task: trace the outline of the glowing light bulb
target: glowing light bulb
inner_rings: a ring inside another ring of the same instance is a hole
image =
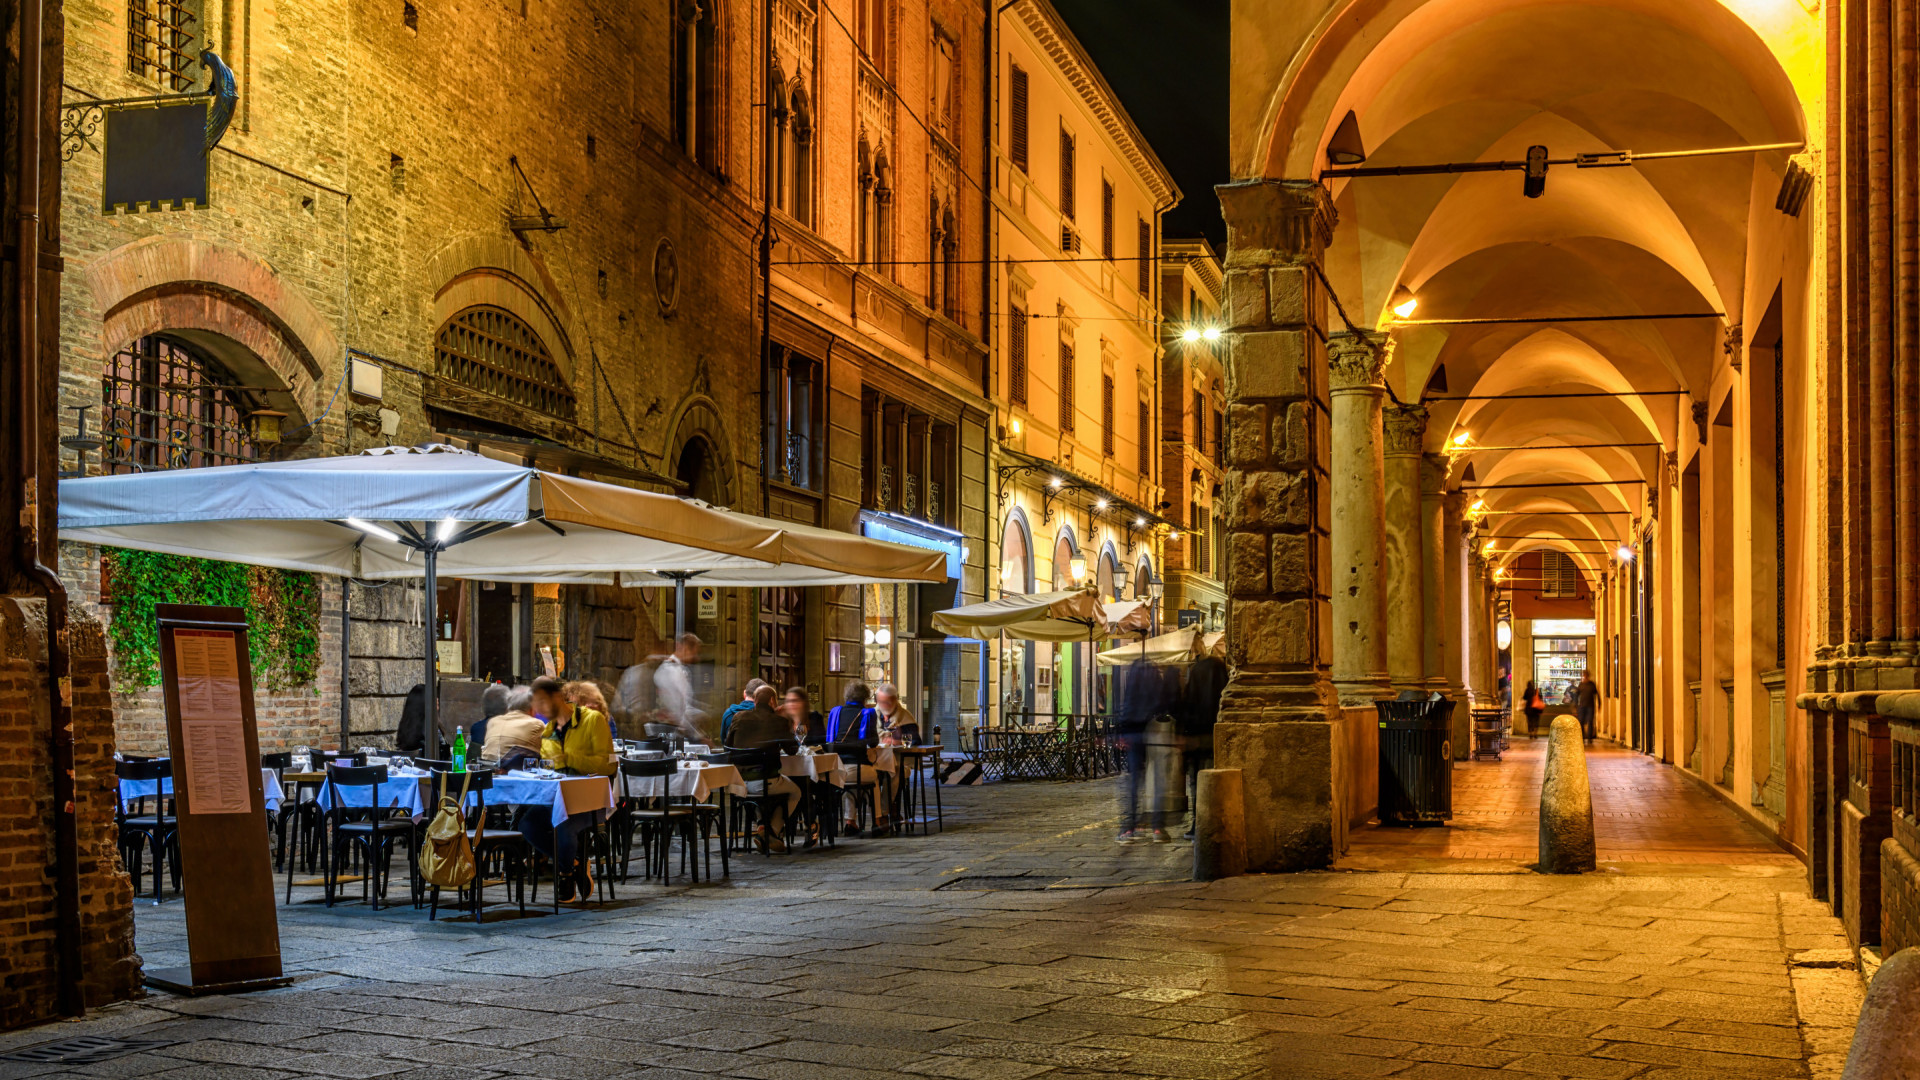
[[[1214,342],[1219,340],[1222,335],[1222,331],[1216,327],[1208,327],[1201,335],[1203,339],[1209,342]]]
[[[1201,338],[1201,331],[1195,327],[1189,327],[1182,331],[1180,337],[1183,342],[1190,343],[1198,342]]]
[[[1403,319],[1410,317],[1418,307],[1418,299],[1406,285],[1402,284],[1396,287],[1390,302],[1391,309],[1396,317]]]
[[[1616,551],[1617,557],[1623,562],[1632,562],[1634,558],[1634,551],[1630,546],[1622,545]]]

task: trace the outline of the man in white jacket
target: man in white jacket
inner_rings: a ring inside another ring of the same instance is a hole
[[[689,631],[677,639],[674,653],[662,661],[654,675],[656,710],[660,722],[674,725],[688,741],[698,743],[707,741],[700,724],[705,717],[696,700],[693,688],[693,665],[698,663],[701,640]]]

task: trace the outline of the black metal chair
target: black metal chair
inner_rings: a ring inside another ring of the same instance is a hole
[[[749,838],[749,843],[764,856],[772,854],[763,825],[770,825],[776,810],[784,808],[788,800],[787,794],[767,791],[764,784],[782,775],[781,758],[792,744],[776,744],[768,747],[735,749],[731,752],[732,762],[747,785],[762,784],[762,792],[731,800],[736,821],[730,832]],[[796,820],[790,815],[782,825],[782,841],[786,842]]]
[[[152,854],[153,901],[157,906],[161,901],[161,877],[164,869],[170,869],[175,891],[180,887],[177,851],[177,817],[169,812],[173,798],[165,791],[171,776],[171,761],[163,758],[116,762],[117,780],[152,783],[155,789],[152,795],[139,796],[132,800],[136,811],[129,813],[126,801],[119,801],[118,822],[119,848],[136,896],[140,893],[143,850]],[[153,813],[146,813],[147,799],[154,801]]]
[[[871,751],[867,744],[855,741],[849,742],[844,741],[831,744],[829,750],[840,757],[842,767],[852,769],[852,778],[841,787],[842,792],[852,800],[852,822],[858,830],[865,830],[870,834],[878,832],[878,818],[876,800],[878,796],[878,771],[873,770],[874,780],[863,779],[873,765]]]
[[[281,845],[279,865],[284,865],[291,878],[297,866],[303,866],[308,874],[316,873],[320,865],[323,812],[317,801],[328,765],[334,763],[364,766],[365,754],[320,750],[312,750],[309,770],[322,779],[302,779],[294,782],[291,790],[286,789],[283,775],[283,803],[278,823]]]
[[[380,788],[389,782],[387,766],[345,766],[330,762],[327,767],[328,784],[322,826],[326,840],[321,847],[326,906],[332,907],[341,863],[350,848],[364,860],[363,897],[377,911],[390,881],[393,844],[404,841],[408,851],[408,881],[413,904],[419,906],[416,827],[405,811],[381,806]],[[369,807],[345,807],[341,789],[370,788]],[[289,874],[288,895],[290,901],[291,878]]]
[[[676,833],[682,839],[682,870],[686,871],[691,863],[691,879],[699,881],[699,859],[692,850],[701,830],[697,811],[689,804],[675,804],[670,795],[671,778],[678,772],[678,762],[672,759],[620,762],[620,802],[618,827],[614,831],[620,845],[621,881],[630,875],[631,850],[634,836],[638,834],[642,843],[644,878],[653,878],[657,872],[663,884],[671,880],[670,858],[671,840]],[[631,779],[660,778],[662,791],[658,796],[633,794]]]
[[[490,870],[499,869],[499,882],[513,891],[522,915],[526,911],[527,881],[532,864],[528,856],[531,850],[525,836],[516,829],[489,828],[486,794],[492,787],[494,773],[490,770],[470,770],[462,774],[435,768],[430,779],[434,813],[438,811],[443,794],[457,798],[463,787],[475,797],[475,805],[467,809],[464,816],[475,864],[475,875],[469,886],[461,891],[463,900],[470,904],[476,924],[484,922],[484,890],[488,883]],[[441,887],[429,884],[429,921],[436,920]]]

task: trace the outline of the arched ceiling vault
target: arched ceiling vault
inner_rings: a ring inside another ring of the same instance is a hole
[[[1489,534],[1568,551],[1591,571],[1607,559],[1590,550],[1626,540],[1650,484],[1664,477],[1663,451],[1680,448],[1684,397],[1706,397],[1729,325],[1742,321],[1751,206],[1785,168],[1786,151],[1670,160],[1609,169],[1550,168],[1542,196],[1524,199],[1517,172],[1330,179],[1338,221],[1326,258],[1327,277],[1347,313],[1393,333],[1388,379],[1399,400],[1423,400],[1429,408],[1427,449],[1438,452],[1461,432],[1471,432],[1473,484],[1506,486],[1471,489],[1491,512],[1482,525]],[[1756,16],[1714,0],[1335,0],[1311,45],[1291,66],[1274,99],[1266,175],[1318,176],[1333,128],[1352,110],[1372,166],[1523,159],[1529,146],[1546,145],[1553,157],[1607,150],[1659,151],[1799,141],[1806,128],[1795,86],[1756,29]],[[1481,322],[1393,327],[1392,298],[1402,284],[1420,299],[1413,319],[1482,320],[1592,316],[1703,316],[1606,322]],[[1462,483],[1466,464],[1456,461],[1452,482]]]

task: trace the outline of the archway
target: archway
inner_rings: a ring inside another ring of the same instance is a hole
[[[1037,705],[1034,684],[1036,658],[1033,643],[1027,641],[1003,640],[1000,646],[1001,708],[1004,722],[1014,724],[1029,722]],[[1009,512],[1002,531],[999,576],[1001,596],[1028,594],[1034,592],[1035,574],[1031,529],[1025,513],[1016,506]]]

